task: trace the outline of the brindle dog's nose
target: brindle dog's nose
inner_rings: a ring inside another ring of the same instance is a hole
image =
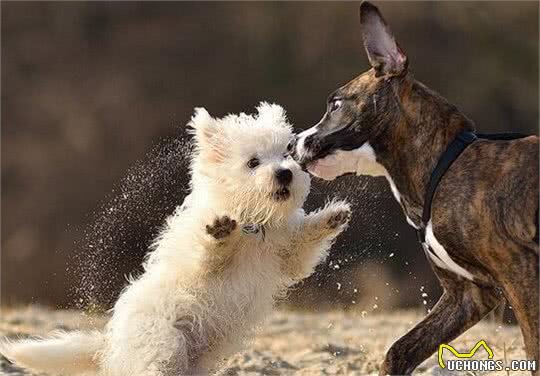
[[[276,178],[279,184],[286,186],[290,184],[292,180],[293,176],[291,170],[287,169],[278,169],[275,173]]]

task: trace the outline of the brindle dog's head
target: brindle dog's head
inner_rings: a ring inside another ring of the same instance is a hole
[[[313,173],[324,178],[328,178],[328,173],[322,173],[321,165],[315,168],[316,161],[320,161],[324,158],[333,169],[339,167],[339,171],[330,171],[330,179],[351,171],[347,171],[350,161],[329,160],[328,156],[336,157],[341,152],[359,150],[354,156],[364,158],[364,163],[376,162],[369,142],[380,136],[399,114],[402,90],[411,80],[407,72],[408,62],[407,58],[395,40],[389,28],[376,7],[365,1],[360,7],[360,18],[364,45],[372,68],[335,91],[328,97],[326,113],[318,124],[300,134],[296,146],[296,158]],[[376,176],[378,171],[366,171]]]

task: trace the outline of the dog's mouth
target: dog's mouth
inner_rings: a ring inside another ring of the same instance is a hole
[[[352,171],[348,161],[343,159],[343,154],[360,148],[368,139],[363,139],[348,140],[346,139],[340,142],[330,141],[326,140],[324,143],[320,143],[303,155],[298,161],[303,171],[307,172],[312,175],[325,180],[333,180],[339,177],[351,174],[355,174],[356,170]]]
[[[325,156],[321,157],[311,160],[303,165],[303,167],[305,171],[317,177],[321,177],[318,172],[323,166],[323,168],[327,166],[326,159],[330,159],[332,154],[326,154]],[[330,167],[332,167],[331,164]]]
[[[367,136],[358,134],[354,129],[357,120],[353,120],[345,125],[339,130],[314,139],[308,147],[304,146],[304,150],[300,153],[297,149],[293,155],[293,156],[304,171],[308,171],[316,165],[319,160],[323,160],[339,151],[350,151],[358,148],[364,144],[367,140]]]
[[[316,154],[312,154],[309,158],[304,158],[299,164],[303,171],[308,173],[313,174],[313,172],[318,166],[322,164],[326,164],[326,160],[334,154],[336,150],[331,146],[326,147],[326,148],[319,150]]]
[[[333,145],[327,145],[323,148],[319,148],[316,152],[311,152],[303,156],[303,158],[297,160],[303,171],[308,172],[309,168],[316,164],[318,160],[323,159],[328,156],[332,154],[334,150]]]
[[[312,175],[319,178],[330,181],[343,176],[353,174],[357,174],[359,165],[359,155],[353,151],[338,149],[322,158],[308,162],[306,166],[307,171]]]
[[[288,188],[284,187],[281,187],[273,193],[272,196],[275,201],[286,201],[291,195],[290,191]]]

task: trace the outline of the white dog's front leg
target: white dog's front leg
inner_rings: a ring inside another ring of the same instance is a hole
[[[349,204],[345,201],[332,201],[321,209],[308,214],[305,218],[303,235],[300,238],[302,242],[309,246],[310,243],[316,244],[329,238],[333,239],[339,235],[346,227],[351,217],[351,209]]]
[[[220,217],[215,218],[212,224],[206,225],[206,237],[204,246],[205,250],[205,261],[203,264],[208,273],[215,273],[224,270],[231,261],[237,247],[240,234],[240,230],[235,220],[225,215]]]
[[[335,201],[328,204],[320,210],[309,214],[305,217],[303,225],[293,242],[293,246],[283,256],[283,268],[285,273],[295,280],[300,280],[310,275],[318,264],[325,260],[328,254],[328,251],[336,237],[346,228],[351,216],[351,212],[350,205],[344,201]]]

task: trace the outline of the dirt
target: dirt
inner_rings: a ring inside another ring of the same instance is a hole
[[[216,374],[221,376],[232,375],[355,375],[376,374],[387,348],[424,316],[422,311],[397,311],[389,313],[343,312],[326,312],[318,313],[278,310],[269,319],[246,349],[227,361]],[[0,324],[0,335],[12,338],[45,334],[56,329],[66,330],[92,328],[102,326],[107,318],[100,316],[89,316],[77,311],[51,310],[43,307],[32,306],[13,310],[5,308],[1,311]],[[504,352],[508,360],[525,359],[523,344],[518,326],[503,325],[489,320],[485,320],[452,343],[459,352],[467,352],[481,339],[485,339],[494,353],[494,359],[504,359]],[[438,368],[436,353],[417,369],[414,375],[433,375],[452,374]],[[11,364],[4,358],[0,357],[0,374],[15,376],[32,375]],[[490,374],[511,375],[529,374],[524,372],[504,372]],[[488,354],[480,350],[474,359],[485,359]],[[452,355],[447,351],[444,358],[451,359]],[[480,375],[477,371],[468,375]]]

